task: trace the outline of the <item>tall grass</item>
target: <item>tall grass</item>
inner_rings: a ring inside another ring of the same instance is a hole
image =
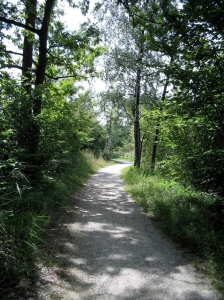
[[[86,152],[70,159],[57,160],[51,161],[48,165],[44,167],[39,181],[32,186],[28,180],[22,176],[22,171],[17,172],[19,176],[11,178],[5,178],[5,186],[1,189],[0,216],[0,299],[7,299],[11,290],[17,286],[21,286],[21,282],[28,284],[34,282],[38,274],[36,264],[41,254],[45,242],[46,230],[49,224],[52,212],[66,205],[70,195],[83,185],[87,177],[96,170],[108,164],[102,159],[95,159],[91,152]]]
[[[115,163],[112,161],[107,161],[102,158],[103,157],[98,157],[96,158],[91,151],[85,151],[84,155],[90,166],[90,172],[93,173],[99,169],[103,167],[109,166],[113,164]]]
[[[188,188],[182,186],[174,181],[169,181],[156,175],[150,176],[151,175],[144,176],[144,171],[132,167],[123,170],[123,177],[127,183],[126,189],[148,214],[152,216],[170,237],[186,248],[194,252],[197,256],[201,258],[208,274],[211,275],[224,291],[224,263],[223,259],[224,255],[224,217],[223,213],[224,203],[223,199],[219,198],[214,194],[210,193],[204,193]]]

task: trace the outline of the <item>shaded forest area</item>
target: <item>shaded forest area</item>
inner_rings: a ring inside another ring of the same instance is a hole
[[[29,278],[35,280],[37,258],[40,254],[45,232],[50,220],[51,211],[64,205],[68,196],[77,188],[92,169],[85,151],[92,151],[96,158],[102,156],[108,160],[116,154],[124,153],[130,156],[134,155],[135,180],[152,177],[179,183],[182,188],[190,190],[191,195],[182,206],[183,210],[204,207],[195,219],[212,219],[209,223],[201,223],[202,231],[210,232],[214,243],[209,254],[216,252],[219,258],[223,258],[224,192],[223,180],[224,176],[224,91],[223,87],[224,65],[224,1],[202,0],[135,0],[97,1],[93,11],[94,21],[86,20],[77,31],[72,31],[60,20],[64,12],[60,1],[50,0],[5,1],[0,0],[0,85],[1,89],[0,102],[0,174],[1,178],[0,195],[0,254],[1,284],[3,292]],[[83,88],[83,82],[99,76],[105,84],[105,90],[97,94]],[[80,9],[84,15],[89,11],[89,0],[67,2],[71,9]],[[180,195],[167,205],[176,210],[176,204],[182,204]],[[190,230],[192,219],[185,221],[192,236],[197,232]],[[201,193],[203,200],[198,201],[194,193]],[[169,223],[180,225],[171,218]],[[170,191],[165,198],[172,199]]]

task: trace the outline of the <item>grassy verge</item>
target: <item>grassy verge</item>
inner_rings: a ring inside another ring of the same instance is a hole
[[[144,176],[143,171],[132,167],[123,170],[123,177],[127,184],[126,191],[131,194],[136,201],[158,224],[173,240],[177,242],[196,255],[197,259],[196,266],[204,271],[213,281],[216,286],[224,293],[224,227],[223,204],[223,200],[213,194],[198,192],[189,188],[185,188],[176,182],[166,180],[157,176]]]
[[[56,211],[67,205],[69,197],[79,188],[83,185],[87,178],[98,169],[111,163],[105,162],[102,158],[97,159],[90,153],[85,153],[67,160],[53,161],[43,170],[39,181],[33,187],[28,181],[21,177],[22,173],[18,174],[18,178],[14,179],[6,185],[6,192],[1,194],[0,214],[0,299],[11,299],[16,289],[16,296],[22,295],[24,291],[29,285],[33,286],[38,276],[37,267],[37,263],[41,258],[43,249],[46,248],[45,242],[46,232],[51,220],[51,216]]]

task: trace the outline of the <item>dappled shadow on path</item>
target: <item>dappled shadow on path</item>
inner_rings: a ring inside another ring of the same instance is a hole
[[[220,299],[217,294],[209,290],[207,285],[202,280],[183,259],[180,254],[153,226],[150,220],[123,190],[119,172],[120,167],[113,166],[101,170],[91,177],[84,188],[74,195],[72,207],[67,210],[59,224],[58,230],[60,250],[55,255],[58,261],[58,266],[56,272],[59,279],[55,281],[43,282],[48,289],[57,290],[61,295],[61,299],[80,299],[84,300],[101,299],[107,300],[144,299],[160,300],[164,299],[193,300],[211,300]]]

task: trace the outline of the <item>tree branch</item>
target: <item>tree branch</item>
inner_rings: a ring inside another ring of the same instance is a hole
[[[7,68],[12,69],[13,68],[21,70],[27,69],[22,67],[22,66],[10,64],[3,64],[5,65],[1,65],[0,68],[1,69]],[[30,71],[34,72],[34,70],[32,70]],[[36,64],[35,61],[34,63]]]
[[[22,70],[24,69],[22,67],[17,65],[5,64],[6,65],[2,65],[1,64],[0,69],[9,68],[14,68]]]
[[[32,32],[38,35],[40,35],[40,30],[34,28],[19,22],[9,19],[0,16],[0,22],[17,26],[21,28],[23,28]]]
[[[16,52],[9,50],[4,50],[2,51],[8,54],[12,54],[24,57],[25,56],[21,53]],[[33,60],[32,59],[32,63],[37,66],[37,63]]]
[[[9,50],[4,50],[2,51],[8,54],[12,54],[22,56],[24,55],[21,53],[16,52]]]
[[[47,77],[54,80],[64,79],[71,78],[77,78],[77,77],[85,79],[88,78],[82,75],[74,74],[75,75],[60,76],[56,77],[49,75],[46,73],[45,72],[46,77]]]

